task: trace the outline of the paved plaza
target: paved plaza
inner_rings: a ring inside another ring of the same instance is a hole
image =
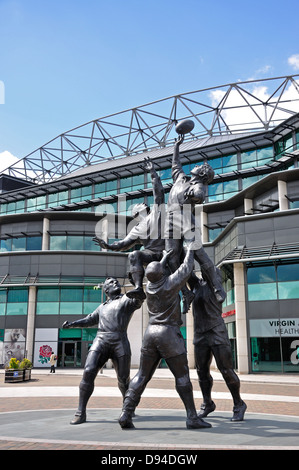
[[[117,422],[122,404],[122,398],[117,386],[115,371],[111,369],[104,369],[102,374],[98,375],[94,392],[88,404],[87,422],[73,427],[69,423],[77,407],[79,386],[83,370],[56,370],[56,374],[50,374],[48,370],[32,370],[32,381],[13,384],[4,382],[4,370],[0,374],[0,450],[158,450],[260,450],[299,450],[299,377],[292,375],[240,375],[242,399],[248,404],[244,422],[230,422],[232,414],[232,399],[219,372],[212,372],[214,379],[213,398],[217,410],[204,419],[213,426],[209,429],[187,430],[185,409],[174,387],[174,380],[168,369],[158,369],[143,395],[134,420],[135,430],[122,430]],[[201,403],[201,394],[194,369],[190,371],[196,406],[198,410]],[[135,374],[137,370],[132,370],[131,377]]]

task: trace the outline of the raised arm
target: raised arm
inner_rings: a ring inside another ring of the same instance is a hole
[[[180,266],[174,273],[170,275],[167,282],[168,282],[169,289],[173,289],[176,291],[180,291],[185,284],[189,277],[193,269],[194,265],[194,252],[191,248],[192,244],[189,244],[186,253],[183,263]]]
[[[125,251],[129,249],[134,246],[138,242],[138,238],[136,236],[135,239],[133,235],[131,232],[122,240],[113,242],[113,243],[109,245],[109,244],[104,241],[104,240],[94,236],[93,240],[96,244],[100,246],[101,248],[106,249],[113,251]]]
[[[182,165],[180,159],[179,147],[183,141],[184,140],[184,136],[182,134],[176,142],[174,146],[173,156],[172,161],[172,174],[173,182],[175,182],[178,177],[181,173],[185,174],[182,168]]]
[[[149,157],[145,159],[145,170],[149,172],[151,175],[152,184],[153,188],[154,204],[158,205],[159,206],[164,203],[165,198],[164,195],[164,189],[161,180],[154,167],[154,165],[150,158]]]
[[[62,328],[70,328],[74,327],[74,328],[78,327],[79,328],[83,326],[83,327],[90,326],[94,326],[98,324],[99,318],[97,310],[94,311],[94,312],[81,319],[70,322],[66,321],[63,323]]]

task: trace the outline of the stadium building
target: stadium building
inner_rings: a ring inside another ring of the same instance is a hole
[[[241,373],[299,373],[299,363],[299,75],[254,81],[240,82],[174,96],[92,121],[62,134],[6,169],[0,177],[0,364],[5,365],[11,357],[32,359],[35,367],[49,367],[48,358],[51,349],[58,355],[58,367],[83,367],[88,350],[97,330],[92,328],[62,330],[64,320],[72,321],[91,313],[104,299],[103,289],[93,289],[109,275],[120,279],[124,292],[132,287],[127,279],[128,253],[103,250],[91,240],[96,235],[110,242],[124,237],[132,221],[130,207],[139,202],[154,204],[150,176],[143,168],[145,156],[152,159],[164,185],[166,197],[172,185],[171,163],[176,123],[183,119],[192,119],[196,125],[180,147],[181,158],[186,174],[196,165],[207,161],[215,170],[215,178],[208,188],[205,202],[201,207],[202,238],[207,252],[221,270],[227,297],[223,305],[223,315],[231,342],[236,369]],[[141,343],[147,320],[145,304],[133,317],[128,330],[132,351],[132,366],[138,366]],[[190,367],[194,367],[193,348],[193,318],[190,310],[184,318],[182,330],[185,337]]]

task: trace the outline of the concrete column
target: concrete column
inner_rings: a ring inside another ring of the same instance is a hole
[[[188,312],[187,311],[186,318],[186,340],[187,356],[189,367],[190,369],[194,369],[195,365],[194,350],[193,340],[194,332],[194,326],[192,309],[193,307],[192,306]]]
[[[208,224],[208,214],[203,210],[203,206],[201,206],[201,225],[202,239],[202,243],[208,243],[209,241],[209,234],[207,226]]]
[[[246,310],[244,272],[244,267],[243,263],[234,263],[234,285],[235,299],[236,321],[236,334],[237,348],[238,368],[238,372],[246,374],[249,372],[249,365],[248,336],[247,327]]]
[[[42,250],[45,251],[49,250],[49,245],[50,237],[48,231],[49,233],[50,225],[50,221],[48,218],[44,217],[43,221],[43,225],[42,244]]]
[[[288,210],[289,208],[289,204],[287,198],[285,197],[287,194],[287,184],[285,181],[279,180],[278,181],[278,192],[279,206],[279,210],[281,211]]]
[[[252,199],[246,198],[244,198],[244,211],[245,215],[249,215],[253,214],[253,203]]]
[[[33,361],[34,341],[35,314],[36,300],[36,287],[34,286],[29,286],[28,306],[27,321],[26,342],[27,358],[31,361]]]

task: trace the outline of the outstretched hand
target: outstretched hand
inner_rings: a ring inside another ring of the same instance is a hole
[[[144,169],[149,172],[153,170],[154,170],[154,165],[150,158],[151,157],[147,157],[146,156],[145,161]]]
[[[184,140],[184,135],[182,134],[180,135],[179,136],[179,137],[175,144],[176,145],[178,146],[181,145]]]
[[[97,237],[95,237],[92,239],[95,243],[96,244],[100,246],[100,247],[105,249],[109,248],[109,246],[104,240]]]

